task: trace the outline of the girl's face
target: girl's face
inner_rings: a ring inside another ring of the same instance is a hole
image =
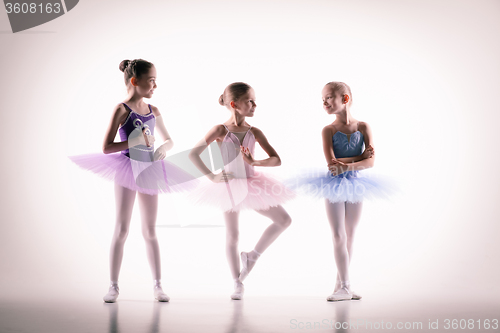
[[[141,96],[145,98],[151,98],[153,95],[154,91],[157,87],[156,82],[156,70],[154,66],[152,66],[147,73],[142,74],[140,78],[136,80],[136,87],[135,85],[136,90],[140,95]]]
[[[323,89],[322,93],[323,107],[328,114],[334,114],[346,109],[346,103],[344,103],[344,96],[333,90],[331,87],[327,85]]]
[[[255,110],[256,106],[255,99],[255,93],[253,89],[251,89],[237,101],[231,102],[235,104],[234,105],[233,108],[243,116],[248,117],[253,117]]]

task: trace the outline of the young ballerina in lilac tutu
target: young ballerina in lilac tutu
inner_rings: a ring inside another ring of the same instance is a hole
[[[161,271],[159,247],[155,231],[158,201],[158,193],[166,193],[187,190],[193,187],[191,176],[174,165],[163,160],[167,151],[173,147],[173,142],[166,129],[158,108],[144,102],[143,98],[151,98],[156,87],[156,70],[153,64],[142,59],[121,61],[119,68],[124,74],[128,97],[115,107],[105,136],[102,153],[73,156],[69,158],[79,166],[115,183],[116,213],[116,223],[110,251],[110,283],[109,292],[102,298],[106,302],[115,302],[119,294],[118,279],[122,261],[124,244],[127,237],[135,198],[137,193],[142,218],[142,232],[146,243],[147,253],[154,280],[154,296],[157,301],[168,302],[170,298],[162,291],[161,280]],[[163,142],[155,151],[153,144],[155,140],[154,133],[155,129]],[[121,141],[114,142],[118,130]]]
[[[247,84],[239,82],[228,85],[219,99],[219,103],[231,111],[231,116],[225,123],[217,125],[210,129],[203,139],[190,153],[190,158],[199,170],[210,180],[189,194],[195,203],[214,205],[223,211],[226,227],[226,253],[232,276],[234,280],[234,292],[230,297],[235,300],[243,299],[244,287],[242,282],[252,269],[260,255],[264,252],[291,223],[291,219],[281,204],[294,197],[293,193],[285,188],[283,184],[269,176],[254,170],[254,166],[266,167],[279,166],[281,162],[279,156],[269,143],[261,130],[246,123],[246,117],[253,117],[256,107],[254,90]],[[238,221],[240,210],[251,209],[271,219],[272,223],[264,232],[252,252],[241,252],[242,271],[240,268],[238,250]],[[224,164],[224,168],[221,173],[213,174],[205,165],[199,156],[214,139],[218,143]],[[270,157],[262,160],[255,160],[253,156],[256,141]]]
[[[325,198],[326,211],[333,235],[334,253],[337,269],[337,278],[333,294],[327,297],[327,301],[335,301],[355,299],[361,299],[361,296],[351,290],[349,280],[349,265],[352,254],[353,240],[356,228],[360,219],[363,199],[368,198],[387,197],[392,191],[390,183],[374,178],[360,171],[374,166],[375,153],[371,128],[367,123],[356,120],[350,113],[350,108],[352,101],[352,95],[349,86],[342,82],[330,82],[322,89],[323,107],[328,114],[336,115],[336,120],[322,129],[323,149],[329,171],[323,171],[319,174],[302,175],[293,180],[295,185],[314,197]]]

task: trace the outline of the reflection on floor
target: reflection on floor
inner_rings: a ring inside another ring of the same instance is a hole
[[[160,303],[150,300],[119,299],[118,303],[106,304],[99,300],[78,300],[73,299],[59,300],[50,299],[44,300],[36,299],[36,294],[29,298],[15,301],[0,301],[0,332],[72,333],[87,332],[129,332],[133,333],[180,332],[318,332],[326,331],[341,332],[370,332],[384,330],[415,332],[451,332],[456,331],[479,332],[499,332],[500,307],[498,301],[481,300],[437,299],[432,300],[398,299],[394,294],[392,298],[366,299],[358,301],[328,302],[323,298],[303,297],[248,297],[241,301],[231,301],[229,297],[221,298],[200,297],[200,299],[172,299],[170,303]]]

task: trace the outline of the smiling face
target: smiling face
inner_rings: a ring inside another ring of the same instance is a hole
[[[237,112],[246,117],[252,117],[254,114],[256,106],[255,98],[255,94],[254,89],[250,88],[247,93],[246,93],[240,97],[237,101],[232,101],[231,103],[231,107]]]
[[[349,95],[343,95],[338,92],[328,85],[323,88],[322,93],[323,107],[328,114],[334,114],[339,112],[345,109],[349,99]]]
[[[140,96],[147,98],[152,98],[154,91],[157,87],[156,82],[156,70],[153,65],[147,72],[143,74],[137,79],[133,78],[135,84],[134,85],[136,90]]]

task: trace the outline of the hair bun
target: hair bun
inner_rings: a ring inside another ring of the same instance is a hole
[[[221,106],[225,106],[224,105],[223,93],[219,98],[219,103]]]
[[[119,68],[123,73],[129,64],[131,62],[129,61],[131,60],[124,60],[120,63]]]

